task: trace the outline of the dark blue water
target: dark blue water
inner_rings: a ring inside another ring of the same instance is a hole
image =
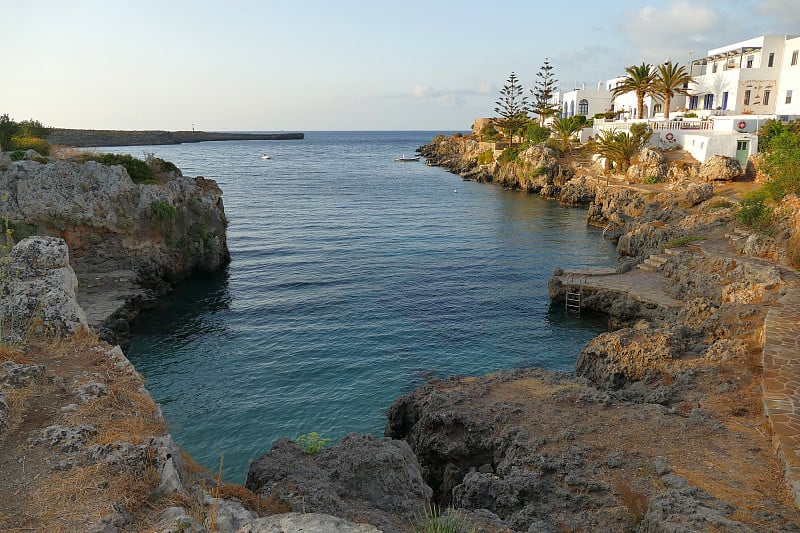
[[[395,163],[393,158],[431,140],[435,132],[310,132],[303,141],[226,142],[116,149],[137,156],[149,151],[180,166],[186,175],[202,175],[217,180],[223,190],[232,263],[225,272],[189,280],[136,322],[129,357],[146,378],[148,389],[160,403],[177,442],[208,467],[215,468],[223,451],[227,479],[242,482],[249,463],[270,448],[274,440],[316,431],[335,440],[353,431],[382,434],[386,411],[394,398],[420,384],[428,375],[483,374],[495,370],[534,365],[550,369],[570,370],[582,345],[606,326],[600,319],[566,317],[561,307],[550,305],[545,283],[555,266],[613,265],[617,254],[595,229],[585,226],[585,212],[491,185],[463,182],[456,176],[421,163]]]

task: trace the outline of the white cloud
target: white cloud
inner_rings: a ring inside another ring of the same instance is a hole
[[[797,0],[763,0],[757,6],[757,10],[762,13],[776,18],[785,26],[794,27],[796,31],[800,30],[800,2]]]
[[[678,61],[683,61],[688,49],[694,45],[701,48],[707,44],[712,44],[710,37],[720,25],[721,16],[713,2],[691,2],[684,0],[672,0],[663,8],[648,5],[629,15],[623,31],[636,47],[635,51],[642,60],[653,62],[671,59]]]

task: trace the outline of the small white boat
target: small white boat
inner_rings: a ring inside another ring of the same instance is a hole
[[[264,154],[266,155],[262,155],[261,159],[264,160],[268,160],[272,158],[270,157],[272,156]]]
[[[404,162],[419,161],[420,157],[419,156],[413,157],[415,156],[406,157],[404,153],[402,156],[395,158],[396,163],[397,162]]]

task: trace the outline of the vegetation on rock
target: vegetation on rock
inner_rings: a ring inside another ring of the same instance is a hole
[[[156,183],[156,176],[154,171],[146,162],[127,154],[87,154],[79,157],[79,162],[94,161],[109,166],[120,165],[125,168],[134,183],[145,184],[152,184]]]

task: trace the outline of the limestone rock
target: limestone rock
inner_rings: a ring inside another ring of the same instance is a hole
[[[626,328],[612,332],[602,334],[591,340],[581,352],[576,363],[576,374],[586,378],[601,389],[616,390],[631,382],[643,380],[650,376],[659,376],[670,361],[681,357],[685,340],[680,331],[672,328],[660,328],[656,329],[646,326],[642,328]]]
[[[17,243],[12,250],[4,267],[5,273],[0,285],[0,317],[11,323],[12,332],[19,335],[31,326],[35,329],[50,333],[72,333],[87,327],[85,314],[76,301],[77,278],[69,263],[69,257],[66,244],[62,239],[34,236]],[[40,320],[41,324],[34,323]]]
[[[714,193],[713,185],[710,183],[689,182],[684,189],[684,201],[690,206],[694,206],[703,202],[713,197]]]
[[[356,524],[337,517],[318,513],[287,513],[264,518],[260,518],[241,527],[237,533],[381,533],[378,529],[368,524]]]
[[[645,147],[634,157],[632,163],[627,172],[627,176],[629,180],[635,183],[645,183],[652,179],[659,181],[664,181],[667,176],[668,170],[667,162],[662,153],[652,148]]]
[[[685,479],[673,474],[666,474],[661,479],[668,489],[650,500],[646,513],[638,529],[638,533],[651,533],[671,531],[722,531],[738,533],[749,533],[754,531],[746,525],[732,519],[737,507],[712,497],[708,492],[688,484]]]
[[[398,522],[407,523],[423,511],[431,496],[431,490],[423,481],[419,465],[407,443],[387,438],[351,434],[334,446],[311,456],[289,439],[278,440],[271,450],[250,465],[245,486],[257,494],[274,497],[291,502],[295,508],[353,518],[363,516],[379,527],[397,528]]]
[[[720,180],[727,181],[733,181],[742,177],[744,174],[741,164],[735,158],[719,155],[714,155],[701,165],[700,170],[700,178],[706,181]]]
[[[594,201],[596,185],[595,181],[591,180],[583,176],[581,177],[573,178],[566,182],[560,189],[560,202],[569,205],[577,205],[588,204]]]

